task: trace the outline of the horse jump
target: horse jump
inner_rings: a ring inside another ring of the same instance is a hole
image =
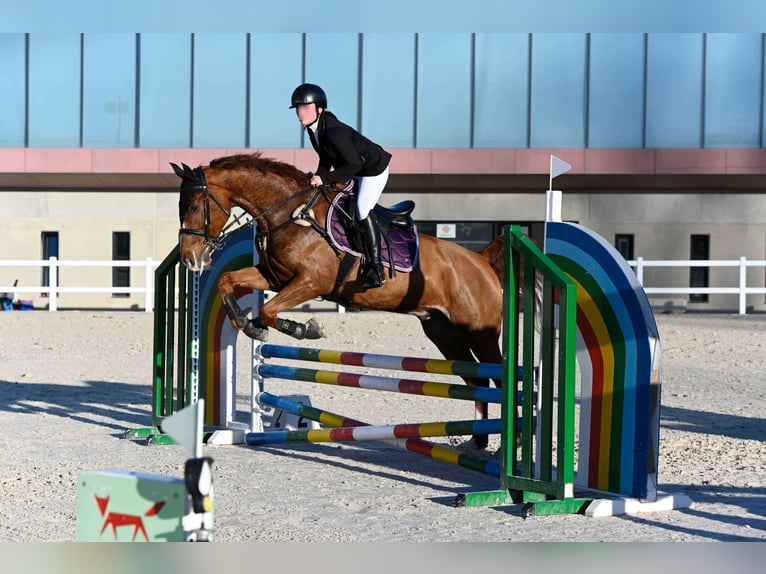
[[[260,379],[274,378],[373,390],[500,404],[502,400],[502,390],[454,384],[336,371],[330,371],[267,363],[265,359],[284,359],[401,371],[459,376],[501,377],[501,364],[487,364],[297,347],[268,344],[262,344],[257,347],[255,372]],[[493,419],[375,426],[300,404],[291,403],[288,399],[261,392],[254,398],[259,405],[279,408],[335,428],[331,430],[317,429],[306,431],[273,431],[248,433],[244,439],[250,446],[304,442],[337,442],[346,441],[408,439],[412,448],[405,446],[408,450],[432,456],[435,448],[441,453],[440,459],[486,473],[486,461],[474,460],[451,448],[415,440],[423,437],[468,435],[481,436],[500,432],[500,419]],[[491,474],[495,475],[494,465],[490,465]]]
[[[494,305],[493,315],[503,308],[504,352],[494,360],[483,359],[463,336],[468,322],[452,331],[457,315],[442,307],[421,307],[425,285],[444,285],[457,276],[437,266],[429,268],[437,274],[426,282],[424,267],[410,277],[416,283],[387,282],[387,288],[409,286],[412,296],[393,308],[388,305],[402,292],[388,291],[389,303],[374,308],[370,299],[356,299],[354,272],[341,289],[359,306],[417,315],[426,333],[448,359],[503,364],[501,415],[500,490],[465,494],[456,504],[475,505],[525,502],[525,515],[584,511],[591,515],[591,499],[574,497],[576,458],[578,487],[588,487],[598,477],[597,489],[622,496],[618,501],[606,500],[612,511],[664,506],[669,496],[675,509],[689,500],[672,494],[660,500],[656,491],[657,433],[658,427],[660,346],[650,307],[631,270],[604,239],[574,225],[562,223],[550,190],[548,201],[553,217],[546,219],[546,254],[530,241],[517,226],[505,228],[504,244],[496,239],[471,261],[503,282],[500,305]],[[297,265],[278,257],[272,231],[293,229],[287,222],[266,218],[266,213],[275,215],[276,208],[257,203],[264,198],[242,198],[243,187],[259,190],[283,206],[307,191],[297,188],[302,180],[287,173],[284,164],[255,166],[259,158],[238,156],[211,162],[210,167],[175,169],[182,180],[180,209],[183,233],[179,247],[180,257],[189,270],[201,270],[214,249],[231,205],[266,209],[253,217],[267,230],[258,251],[273,279],[282,271],[298,271]],[[578,444],[575,433],[575,350],[592,361],[593,384],[583,382]],[[263,308],[253,322],[227,304],[233,326],[264,340]],[[316,327],[283,321],[272,326],[298,338],[323,335]],[[317,420],[328,426],[354,429],[365,423],[319,410]],[[170,384],[156,385],[155,417],[160,420],[172,398],[172,378]],[[231,288],[246,286],[263,290],[262,283],[232,283],[220,278],[218,291],[225,304]],[[615,363],[630,379],[594,369]],[[416,452],[421,437],[393,440]],[[481,329],[492,342],[485,350],[492,351],[499,338],[493,328]],[[489,377],[465,377],[469,383],[487,386]],[[618,399],[622,408],[600,408],[606,402]],[[638,357],[643,370],[623,367]],[[303,417],[309,407],[298,404],[291,407]],[[244,274],[258,278],[263,264]],[[537,343],[539,341],[542,368],[536,369]],[[470,292],[497,295],[496,287]],[[519,379],[517,364],[522,363],[521,386],[513,383]],[[623,343],[640,339],[638,350]],[[537,310],[541,310],[540,329],[536,329]],[[603,503],[592,514],[604,514]],[[246,182],[245,173],[260,180]],[[316,269],[317,261],[303,258]],[[543,285],[538,296],[538,277]],[[274,252],[264,252],[268,243]],[[301,254],[314,250],[296,249]]]

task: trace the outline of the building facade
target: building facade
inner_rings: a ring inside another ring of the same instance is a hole
[[[257,150],[312,172],[317,158],[288,105],[291,91],[304,80],[320,84],[328,94],[330,111],[392,152],[391,175],[382,204],[413,198],[419,230],[479,249],[497,235],[505,223],[522,223],[534,235],[541,234],[551,152],[574,166],[553,183],[564,192],[564,217],[595,229],[630,259],[766,259],[766,208],[763,199],[766,167],[764,78],[766,63],[764,34],[112,34],[0,34],[0,226],[5,232],[5,259],[162,259],[178,241],[177,180],[168,162],[199,165],[223,155]],[[738,274],[730,269],[651,268],[645,274],[645,285],[679,286],[737,286]],[[103,269],[63,271],[58,284],[143,284],[143,273]],[[116,307],[143,305],[143,296],[63,294],[59,306]],[[43,269],[0,267],[0,284],[41,284]],[[686,298],[692,310],[736,309],[736,294]],[[748,285],[766,285],[763,267],[748,270]],[[763,295],[747,296],[752,310],[766,310]],[[34,298],[37,307],[46,305],[43,296]]]

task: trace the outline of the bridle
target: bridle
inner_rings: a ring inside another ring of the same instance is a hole
[[[225,208],[218,198],[209,191],[204,172],[201,167],[192,169],[184,164],[184,175],[180,189],[181,197],[185,194],[191,195],[196,192],[203,192],[203,205],[204,229],[191,229],[183,227],[179,228],[179,246],[181,242],[181,236],[188,235],[203,237],[205,246],[211,254],[224,246],[231,236],[231,232],[227,233],[230,228],[236,224],[238,229],[241,223],[239,216],[235,214],[234,220],[225,225],[218,237],[212,237],[210,233],[211,210],[210,203],[211,199],[225,215],[227,220],[231,218],[231,212]],[[252,220],[246,224],[252,224]]]

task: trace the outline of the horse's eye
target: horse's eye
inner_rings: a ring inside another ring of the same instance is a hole
[[[200,209],[198,204],[191,204],[189,207],[189,213],[194,214],[198,212],[199,210]]]

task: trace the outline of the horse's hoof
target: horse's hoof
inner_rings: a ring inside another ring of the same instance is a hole
[[[312,317],[305,325],[306,329],[305,338],[310,339],[316,339],[328,336],[325,328]]]
[[[302,324],[288,319],[277,318],[275,328],[280,331],[297,339],[316,339],[327,336],[326,329],[313,318],[309,319],[306,323]]]
[[[256,325],[253,321],[248,321],[248,323],[244,326],[243,331],[247,336],[251,338],[265,343],[268,339],[268,329],[264,327],[260,327]]]
[[[520,512],[520,516],[524,519],[526,519],[530,517],[535,516],[535,505],[531,502],[526,502],[523,506]]]
[[[473,438],[473,445],[475,449],[480,450],[485,450],[488,446],[488,435],[475,435]]]

